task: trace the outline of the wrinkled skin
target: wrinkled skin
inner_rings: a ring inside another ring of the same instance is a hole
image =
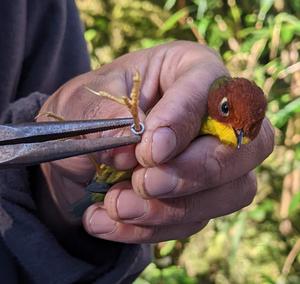
[[[41,111],[50,111],[69,119],[107,118],[129,116],[126,108],[108,100],[94,96],[82,87],[86,85],[96,90],[102,90],[118,96],[129,94],[132,82],[132,75],[137,68],[143,79],[141,91],[142,93],[140,106],[146,127],[141,144],[103,152],[96,155],[99,162],[106,163],[120,169],[134,168],[132,180],[115,184],[109,191],[102,206],[95,204],[86,209],[83,219],[83,224],[87,232],[96,237],[120,242],[135,243],[145,243],[184,238],[202,229],[207,223],[209,219],[231,213],[250,204],[256,194],[256,180],[252,170],[264,160],[273,150],[274,134],[268,119],[264,119],[260,132],[254,141],[238,150],[222,145],[216,138],[208,136],[198,137],[201,121],[207,110],[207,95],[209,87],[215,79],[228,74],[219,57],[211,50],[198,44],[187,42],[176,42],[126,55],[105,66],[98,70],[84,74],[68,82],[47,100]],[[55,190],[70,191],[83,188],[91,179],[96,171],[87,157],[77,157],[41,165],[50,189]],[[125,130],[116,130],[103,133],[102,135],[123,135]],[[93,134],[94,137],[102,134]]]

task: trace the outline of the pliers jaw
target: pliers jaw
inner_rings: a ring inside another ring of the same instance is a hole
[[[108,137],[96,139],[64,139],[75,137],[86,134],[129,126],[133,124],[133,118],[122,118],[118,119],[95,120],[79,121],[47,122],[13,125],[0,125],[0,169],[3,168],[32,165],[66,158],[128,145],[140,142],[142,136],[134,134],[130,136],[112,137]]]

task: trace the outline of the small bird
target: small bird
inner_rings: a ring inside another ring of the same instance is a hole
[[[243,78],[233,78],[224,76],[217,79],[213,82],[209,90],[208,95],[207,115],[202,122],[199,135],[212,135],[218,138],[224,144],[239,148],[242,144],[246,144],[255,139],[259,132],[266,112],[267,102],[263,92],[255,83]],[[118,171],[113,168],[103,164],[97,164],[93,158],[94,163],[96,167],[96,174],[93,181],[87,188],[88,195],[74,206],[74,214],[80,216],[88,205],[94,202],[102,202],[108,189],[114,184],[121,181],[130,179],[133,171]],[[138,113],[137,109],[139,100],[141,81],[141,77],[137,71],[133,78],[134,83],[131,93],[130,100],[126,97],[117,98],[107,93],[100,91],[96,91],[86,87],[89,92],[99,96],[107,98],[123,105],[127,106],[134,118],[137,125],[139,125]]]
[[[208,116],[204,120],[201,127],[200,134],[209,134],[217,137],[222,143],[240,148],[242,144],[246,144],[255,139],[259,132],[263,119],[264,119],[267,106],[267,101],[262,90],[254,83],[244,78],[232,78],[223,76],[214,81],[209,90],[208,97]]]

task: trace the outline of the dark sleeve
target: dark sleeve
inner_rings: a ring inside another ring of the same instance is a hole
[[[33,168],[22,168],[20,169],[7,169],[0,172],[0,191],[1,195],[0,218],[0,231],[5,244],[16,260],[20,268],[20,277],[22,277],[22,283],[105,283],[129,283],[130,279],[143,269],[150,259],[149,246],[129,245],[111,242],[94,238],[85,233],[81,227],[74,227],[67,236],[56,236],[43,222],[36,205],[33,190],[46,190],[43,181],[37,182],[42,179],[40,171]],[[3,117],[1,123],[15,123],[32,121],[47,96],[40,93],[34,93],[27,97],[21,99],[10,105]],[[34,171],[36,176],[31,176]]]
[[[0,114],[6,109],[10,103],[31,93],[37,91],[47,94],[51,94],[65,82],[79,74],[89,71],[90,67],[89,59],[85,42],[82,33],[82,26],[73,0],[27,0],[13,0],[15,1],[3,0],[0,5],[0,61],[1,65],[0,72]]]
[[[93,238],[87,235],[82,228],[76,228],[71,235],[59,237],[45,223],[41,217],[35,202],[35,190],[46,190],[42,180],[43,178],[38,168],[21,168],[0,171],[0,232],[2,241],[14,260],[22,283],[129,283],[145,266],[149,260],[149,247],[145,246],[120,244]],[[0,84],[0,99],[1,123],[16,123],[33,121],[34,117],[48,96],[67,80],[90,69],[80,23],[73,0],[33,0],[29,1],[17,0],[15,1],[3,1],[0,5],[0,21],[1,27],[0,38],[5,35],[6,42],[0,41],[0,61],[1,65],[0,80],[6,84]]]

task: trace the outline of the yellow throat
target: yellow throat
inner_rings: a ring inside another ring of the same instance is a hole
[[[200,134],[207,134],[215,136],[224,144],[232,146],[237,147],[237,140],[236,135],[233,129],[233,128],[214,119],[209,116],[203,121],[200,132]],[[246,144],[250,142],[252,140],[248,139],[250,138],[244,137],[242,143],[242,144]]]

